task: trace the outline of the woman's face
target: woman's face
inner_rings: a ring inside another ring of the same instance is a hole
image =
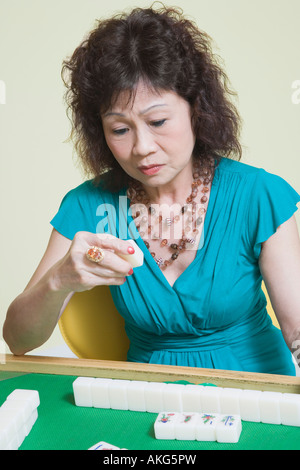
[[[107,144],[115,158],[126,173],[146,186],[155,187],[160,187],[178,180],[179,175],[184,176],[192,167],[192,154],[195,143],[195,138],[192,130],[190,105],[182,98],[174,92],[164,92],[156,93],[142,83],[137,86],[136,94],[133,103],[128,101],[128,93],[120,94],[119,98],[112,108],[102,115],[103,128]]]

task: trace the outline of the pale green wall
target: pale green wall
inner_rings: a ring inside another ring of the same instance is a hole
[[[0,0],[0,82],[5,85],[5,105],[0,96],[0,173],[1,229],[0,238],[1,260],[0,269],[1,301],[0,322],[1,330],[8,305],[25,286],[44,252],[51,229],[49,221],[55,213],[64,194],[71,188],[82,182],[82,174],[74,164],[71,145],[63,143],[69,132],[69,123],[66,117],[62,97],[64,91],[60,76],[61,63],[66,56],[70,55],[94,24],[95,19],[135,6],[148,7],[152,2],[115,0]],[[244,148],[244,161],[280,175],[300,192],[300,141],[299,136],[300,112],[300,93],[291,87],[300,77],[300,0],[179,0],[174,2],[166,1],[167,5],[177,5],[214,39],[216,52],[222,56],[233,87],[238,92],[240,112],[244,121],[242,140]],[[57,330],[44,347],[48,348],[61,342],[60,334]]]

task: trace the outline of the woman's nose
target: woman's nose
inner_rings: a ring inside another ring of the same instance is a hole
[[[146,130],[140,130],[136,132],[133,147],[133,154],[136,156],[145,156],[156,151],[157,145],[152,134],[149,130],[145,129]]]

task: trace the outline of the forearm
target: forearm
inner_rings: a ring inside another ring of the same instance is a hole
[[[99,285],[123,285],[127,275],[131,275],[131,264],[120,256],[132,254],[132,246],[127,241],[119,239],[86,232],[77,232],[71,244],[55,231],[42,262],[25,291],[16,298],[9,307],[3,329],[3,337],[13,353],[17,355],[23,354],[42,345],[51,335],[57,323],[62,308],[72,293],[89,290]],[[88,248],[95,245],[106,251],[101,264],[90,262],[85,255]]]
[[[42,345],[51,335],[57,323],[62,308],[66,299],[71,292],[64,290],[58,290],[53,281],[50,271],[36,284],[22,293],[13,301],[8,310],[6,319],[3,328],[3,337],[12,352],[17,355],[23,354]]]

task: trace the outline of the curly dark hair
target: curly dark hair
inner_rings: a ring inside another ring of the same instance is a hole
[[[128,13],[124,12],[107,19],[97,21],[97,26],[79,46],[74,52],[71,58],[63,62],[62,77],[67,88],[65,97],[72,126],[70,137],[73,142],[86,174],[97,179],[109,169],[114,170],[114,176],[110,175],[108,185],[111,190],[119,189],[128,182],[126,173],[118,164],[106,143],[101,120],[101,114],[109,109],[122,91],[130,92],[130,97],[134,95],[138,82],[142,81],[157,91],[174,91],[190,104],[192,112],[192,125],[196,138],[194,157],[206,161],[214,155],[218,162],[220,155],[240,160],[242,152],[239,137],[241,120],[236,109],[228,95],[236,95],[228,86],[228,77],[219,64],[219,57],[212,53],[211,38],[204,32],[199,30],[194,22],[184,17],[181,9],[163,6],[152,8],[136,8]]]

